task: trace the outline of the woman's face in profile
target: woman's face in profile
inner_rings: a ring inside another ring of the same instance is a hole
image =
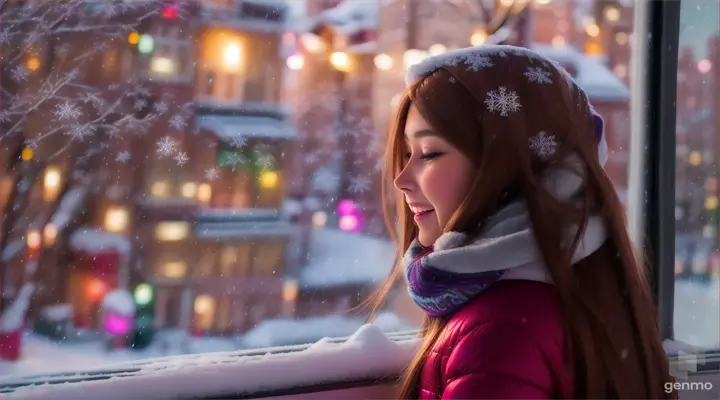
[[[472,162],[437,134],[421,115],[415,106],[411,106],[405,125],[405,166],[395,179],[395,187],[402,192],[405,200],[414,215],[414,219],[419,229],[419,241],[424,246],[431,246],[443,232],[443,229],[466,195],[472,174]]]

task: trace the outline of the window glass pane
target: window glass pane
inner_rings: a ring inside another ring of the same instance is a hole
[[[565,66],[575,76],[605,120],[610,154],[606,169],[623,198],[628,188],[630,47],[634,42],[632,1],[515,1],[531,7],[510,16],[499,32],[481,31],[489,25],[474,12],[457,8],[477,1],[368,0],[286,1],[292,14],[283,23],[276,20],[281,9],[259,1],[214,1],[216,13],[206,13],[197,2],[122,2],[123,6],[105,10],[102,2],[89,2],[104,10],[88,20],[85,14],[69,15],[56,30],[57,0],[0,1],[0,252],[0,316],[17,300],[24,282],[37,283],[23,326],[29,332],[46,323],[53,327],[42,332],[53,340],[23,334],[23,357],[40,358],[8,365],[0,361],[0,372],[41,373],[75,348],[62,342],[80,332],[93,338],[107,337],[102,317],[103,295],[122,289],[147,306],[130,325],[142,332],[117,346],[148,347],[148,351],[107,351],[105,343],[93,342],[81,357],[67,357],[67,369],[91,369],[102,361],[159,355],[157,344],[175,330],[184,340],[167,340],[168,355],[249,347],[244,335],[266,321],[282,323],[277,335],[261,345],[277,346],[335,336],[349,336],[365,322],[367,309],[347,311],[385,280],[392,267],[396,252],[383,224],[382,200],[380,174],[387,132],[405,85],[403,75],[413,53],[422,57],[492,39],[532,47]],[[713,97],[712,118],[716,118],[717,58],[697,51],[692,64],[711,71],[686,80],[688,95],[679,99],[688,110],[707,109],[707,96]],[[422,316],[400,281],[382,312],[389,330],[418,328]],[[699,153],[691,161],[712,164],[717,122],[707,130],[692,126]],[[312,18],[339,26],[302,36],[288,28]],[[687,187],[678,186],[679,197],[701,185],[697,174],[688,172]],[[73,309],[57,320],[43,316],[58,304]],[[33,247],[38,265],[34,275],[28,269],[29,246]],[[698,16],[685,22],[685,31],[701,31]],[[693,217],[682,230],[702,232],[704,227]],[[703,19],[718,14],[697,0]],[[54,328],[70,321],[71,331]],[[290,334],[309,331],[301,340]],[[309,327],[306,317],[320,317]],[[233,338],[217,337],[230,330]],[[33,16],[24,15],[30,2]],[[685,41],[696,47],[694,36]]]
[[[720,222],[718,179],[720,175],[720,112],[720,35],[720,5],[717,1],[683,0],[681,4],[680,47],[678,55],[676,153],[676,217],[674,339],[696,346],[715,349],[720,347]]]

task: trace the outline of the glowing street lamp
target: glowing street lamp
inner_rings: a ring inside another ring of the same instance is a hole
[[[350,61],[348,53],[343,52],[335,52],[331,54],[330,59],[331,64],[337,69],[341,71],[345,71],[348,69]]]
[[[50,201],[54,200],[59,193],[62,179],[61,173],[59,169],[55,167],[49,167],[45,172],[44,176],[43,185],[43,197],[46,201]]]
[[[381,70],[387,70],[391,69],[393,65],[393,61],[391,57],[389,55],[385,54],[379,54],[375,56],[374,61],[376,67]]]
[[[292,70],[299,70],[303,68],[304,64],[304,59],[302,55],[300,54],[293,54],[288,57],[286,61],[287,67]]]

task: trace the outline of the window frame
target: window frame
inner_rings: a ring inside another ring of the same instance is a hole
[[[635,38],[647,38],[647,47],[635,46],[633,57],[636,64],[632,70],[637,90],[633,85],[633,94],[642,94],[633,99],[633,126],[631,131],[640,133],[632,137],[630,174],[642,179],[639,185],[629,184],[636,199],[628,215],[641,223],[646,240],[645,248],[651,273],[653,293],[658,306],[658,322],[662,340],[674,340],[675,270],[675,201],[676,137],[676,110],[681,9],[681,0],[637,2],[636,27],[647,31],[636,29]],[[720,371],[720,349],[710,349],[700,354],[690,354],[670,355],[671,372],[681,378]]]

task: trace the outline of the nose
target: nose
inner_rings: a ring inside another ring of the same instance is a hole
[[[414,179],[412,178],[412,174],[410,170],[410,165],[408,162],[405,166],[396,177],[394,180],[394,186],[399,190],[405,193],[411,191],[414,186]]]

